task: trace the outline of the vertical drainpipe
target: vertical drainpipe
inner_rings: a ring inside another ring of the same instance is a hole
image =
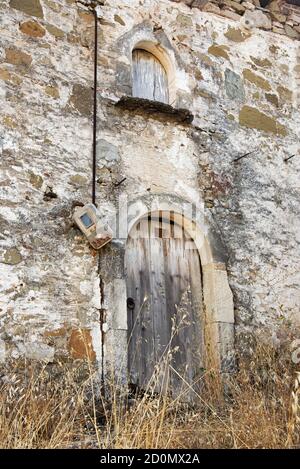
[[[97,7],[93,10],[94,14],[94,29],[95,33],[94,38],[94,79],[93,102],[93,138],[92,161],[92,202],[96,207],[96,182],[97,142],[97,83],[98,47],[98,18]],[[105,396],[104,362],[104,342],[105,338],[104,325],[105,321],[104,296],[104,283],[100,275],[100,251],[98,254],[98,274],[99,278],[100,300],[99,320],[100,324],[101,346],[101,389]]]
[[[98,44],[98,21],[97,23],[98,16],[97,11],[98,10],[94,9],[95,29],[94,52],[94,82],[93,105],[93,147],[92,170],[92,203],[96,206],[96,151],[97,143],[96,139],[97,135],[97,66]]]

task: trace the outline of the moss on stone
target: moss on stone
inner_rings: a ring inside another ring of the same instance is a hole
[[[273,44],[270,46],[269,45],[269,49],[272,54],[276,54],[280,49],[279,47]]]

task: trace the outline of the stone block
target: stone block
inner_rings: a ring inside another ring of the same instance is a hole
[[[278,135],[285,136],[287,135],[287,131],[285,127],[279,123],[273,118],[263,113],[257,109],[249,106],[245,106],[240,110],[239,117],[239,121],[240,125],[250,128],[263,131],[268,133],[272,133]]]
[[[9,2],[10,7],[25,13],[28,15],[36,17],[43,18],[43,10],[41,5],[40,0],[10,0],[10,4]]]
[[[49,33],[50,34],[56,38],[60,38],[60,39],[64,37],[65,35],[64,31],[57,27],[53,25],[47,23],[46,28]]]
[[[2,259],[1,262],[5,264],[12,265],[16,265],[22,262],[22,257],[18,249],[14,247],[13,247],[6,250]]]
[[[269,16],[265,13],[260,10],[255,10],[253,11],[247,10],[244,15],[242,21],[244,25],[248,28],[261,28],[266,30],[270,30],[272,27],[272,22]]]
[[[271,91],[271,89],[272,89],[270,84],[266,79],[259,75],[258,75],[251,71],[253,70],[245,69],[243,71],[243,75],[245,79],[253,84],[258,87],[266,91]]]
[[[291,26],[287,24],[286,23],[284,27],[285,33],[286,33],[288,37],[295,39],[299,39],[300,38],[300,34]]]
[[[111,143],[103,139],[99,139],[97,142],[97,156],[98,162],[100,167],[111,167],[119,161],[120,157],[118,147]]]
[[[215,14],[220,14],[220,9],[216,4],[209,2],[203,7],[202,6],[202,11]]]
[[[30,20],[20,24],[19,29],[25,34],[32,37],[39,38],[43,37],[45,34],[45,30],[39,23],[35,21]]]
[[[9,48],[5,50],[6,54],[5,61],[14,65],[19,66],[29,66],[32,62],[32,57],[28,54],[16,48]]]
[[[224,35],[226,38],[234,42],[243,42],[250,37],[251,37],[251,33],[248,30],[239,28],[229,27],[227,31]]]
[[[233,304],[233,300],[232,293],[229,287],[227,277],[227,272],[220,266],[214,263],[203,266],[203,280],[204,296],[206,303],[210,305],[210,311],[207,310],[207,320],[210,322],[215,322],[234,323]]]
[[[79,84],[75,84],[73,87],[72,94],[70,98],[70,103],[82,116],[86,117],[90,117],[92,109],[92,88]]]
[[[221,57],[225,59],[229,60],[229,56],[227,51],[229,50],[229,47],[225,45],[213,45],[208,48],[208,53],[215,56],[216,57]]]
[[[234,21],[240,21],[241,17],[240,15],[230,10],[224,9],[226,10],[220,10],[220,15]]]
[[[229,98],[233,100],[242,101],[240,102],[244,101],[245,97],[245,93],[243,81],[240,76],[231,70],[227,68],[225,71],[225,87],[226,93]]]

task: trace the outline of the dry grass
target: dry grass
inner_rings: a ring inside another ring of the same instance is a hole
[[[65,442],[80,438],[84,413],[84,399],[83,387],[77,385],[78,371],[69,369],[61,365],[57,365],[55,372],[42,364],[29,364],[17,362],[12,369],[8,367],[2,370],[2,384],[0,390],[0,448],[58,448]]]
[[[52,448],[75,447],[126,448],[276,448],[293,447],[299,445],[299,375],[291,361],[289,353],[260,345],[252,357],[239,358],[239,372],[227,379],[224,393],[220,392],[220,377],[214,368],[207,369],[203,377],[202,392],[195,397],[197,406],[182,403],[181,396],[175,399],[155,394],[150,387],[144,395],[129,402],[113,384],[105,392],[112,397],[104,399],[101,395],[90,365],[71,368],[65,364],[57,364],[52,366],[17,364],[15,368],[2,370],[0,396],[0,448]]]

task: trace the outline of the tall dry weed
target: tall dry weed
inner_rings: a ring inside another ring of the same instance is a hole
[[[200,389],[185,381],[185,376],[181,377],[183,384],[181,392],[174,396],[166,389],[163,394],[157,393],[156,379],[161,379],[160,369],[155,370],[152,382],[142,393],[128,397],[127,390],[113,377],[106,384],[106,390],[101,389],[99,378],[91,363],[45,365],[22,362],[2,370],[0,378],[0,447],[5,448],[59,448],[63,447],[132,448],[287,448],[299,446],[299,374],[291,359],[289,351],[276,349],[265,344],[257,344],[256,349],[251,355],[237,357],[238,370],[222,382],[214,361],[208,361],[202,377],[203,385]],[[167,371],[166,363],[173,373],[171,356],[166,354],[162,370]],[[192,392],[194,399],[184,399],[186,392]]]

